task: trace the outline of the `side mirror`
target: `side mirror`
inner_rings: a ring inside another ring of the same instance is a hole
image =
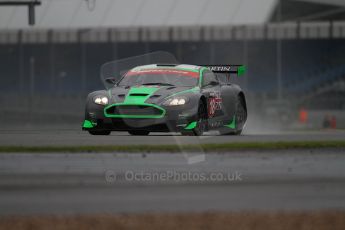
[[[108,84],[112,84],[115,85],[116,83],[116,82],[115,78],[106,78],[105,80]]]

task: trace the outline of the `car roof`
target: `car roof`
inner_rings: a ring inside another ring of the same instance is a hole
[[[137,71],[151,69],[163,69],[172,68],[172,69],[188,71],[195,72],[199,72],[203,67],[201,66],[185,64],[152,64],[148,65],[138,66],[132,69],[132,71]]]

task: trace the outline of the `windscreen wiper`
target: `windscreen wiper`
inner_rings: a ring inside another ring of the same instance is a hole
[[[145,83],[141,85],[155,85],[170,86],[175,86],[175,85],[168,83]]]

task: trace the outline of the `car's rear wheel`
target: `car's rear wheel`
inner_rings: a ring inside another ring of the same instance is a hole
[[[182,135],[193,136],[201,136],[204,132],[206,130],[207,116],[207,110],[205,104],[201,101],[200,100],[198,108],[197,123],[195,128],[191,130],[185,130],[181,132]]]
[[[237,105],[236,103],[235,121],[235,130],[228,130],[226,127],[226,130],[221,130],[220,133],[222,135],[240,135],[242,132],[242,128],[244,124],[247,118],[247,112],[245,108],[245,103],[242,97],[240,96],[238,96]],[[240,127],[242,127],[241,128],[237,128]]]
[[[110,135],[111,131],[106,130],[102,131],[98,131],[90,130],[88,132],[92,135]]]
[[[145,130],[131,130],[133,131],[128,131],[128,132],[130,135],[143,136],[149,135],[150,132]]]

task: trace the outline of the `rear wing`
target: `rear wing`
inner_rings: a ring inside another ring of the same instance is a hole
[[[245,73],[246,69],[247,68],[243,65],[202,65],[208,68],[210,70],[215,73],[224,74],[237,74],[237,76],[241,76]]]

